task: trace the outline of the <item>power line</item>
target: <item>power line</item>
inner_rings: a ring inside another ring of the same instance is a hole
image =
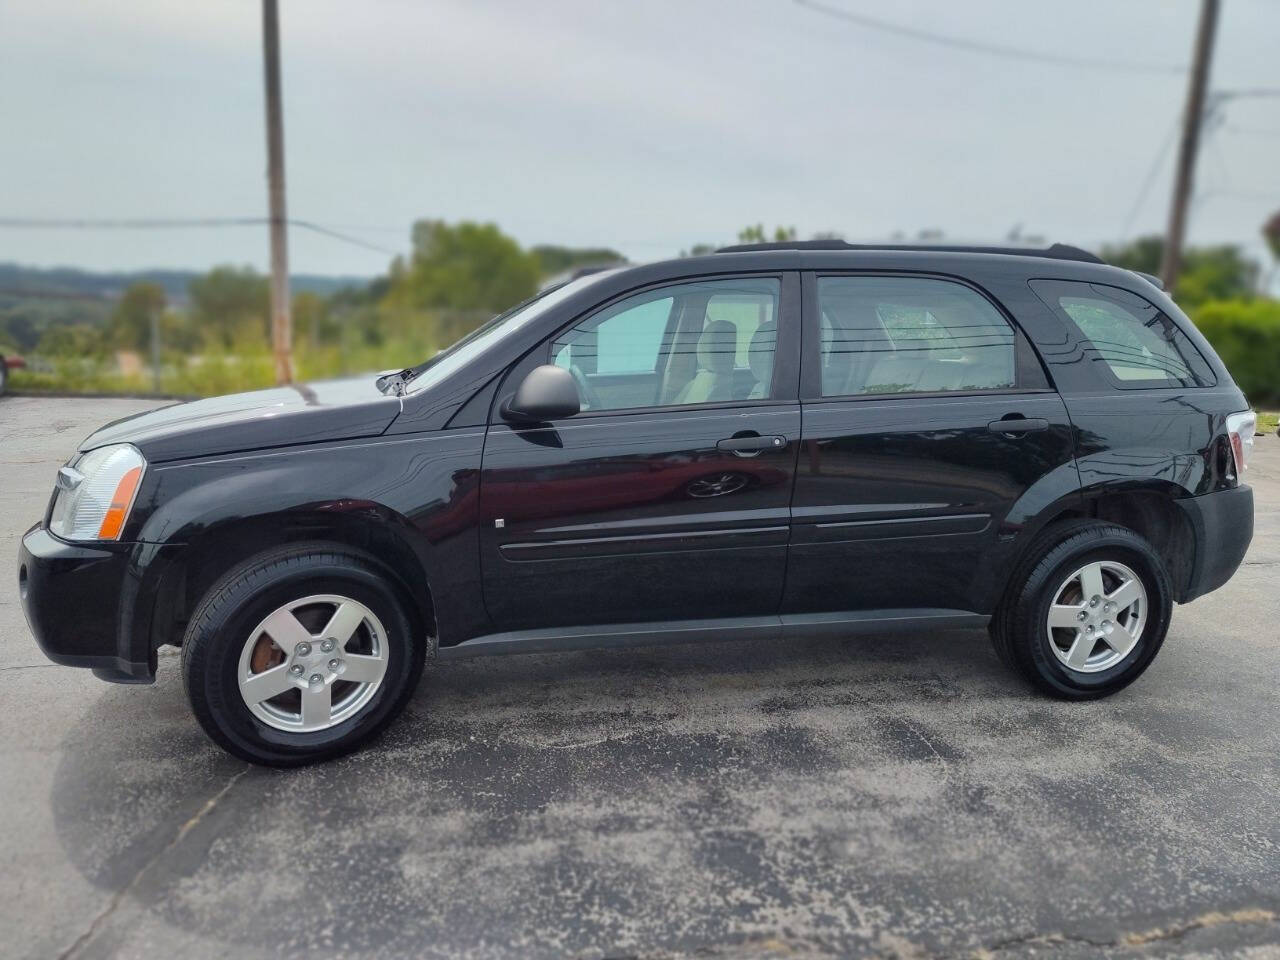
[[[1255,202],[1272,203],[1280,203],[1280,193],[1269,193],[1261,191],[1237,190],[1212,190],[1207,192],[1200,198],[1204,200],[1218,198],[1224,198]]]
[[[1051,64],[1064,67],[1112,70],[1121,72],[1178,75],[1186,73],[1186,66],[1123,61],[1102,58],[1078,57],[1046,51],[1032,51],[938,33],[878,19],[813,0],[794,0],[798,5],[807,9],[866,28],[952,48],[1011,59]]]
[[[267,222],[267,218],[255,217],[158,218],[54,218],[0,217],[0,227],[74,229],[154,229],[200,227],[221,227],[259,225]]]
[[[376,244],[370,243],[318,224],[303,220],[289,219],[287,223],[292,226],[308,230],[351,244],[373,251],[393,256],[398,256],[399,252]]]
[[[329,229],[344,230],[351,230],[368,233],[394,233],[403,235],[409,232],[409,227],[405,224],[395,225],[362,223],[331,223],[326,225]]]
[[[1225,132],[1241,135],[1280,138],[1280,128],[1275,129],[1244,127],[1232,124],[1228,124],[1223,128]]]
[[[1162,167],[1166,156],[1172,146],[1180,125],[1180,120],[1175,120],[1158,151],[1152,164],[1145,177],[1138,193],[1121,230],[1121,241],[1127,241],[1132,225],[1144,204],[1152,186]]]
[[[136,218],[44,218],[0,217],[0,228],[57,229],[164,229],[217,228],[266,225],[271,222],[269,217]],[[398,255],[399,251],[371,243],[318,223],[306,220],[290,218],[285,221],[289,226],[311,231],[349,244],[392,256]]]

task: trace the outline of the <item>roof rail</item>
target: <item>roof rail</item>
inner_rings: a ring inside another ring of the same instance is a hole
[[[992,254],[1027,256],[1095,263],[1105,263],[1101,258],[1083,249],[1066,244],[1056,243],[1044,248],[956,245],[874,244],[851,244],[842,240],[825,240],[819,240],[740,244],[719,248],[715,253],[730,253],[781,250],[836,251],[877,251],[942,252]]]

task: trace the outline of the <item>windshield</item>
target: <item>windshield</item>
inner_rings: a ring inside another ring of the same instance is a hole
[[[486,322],[410,372],[407,393],[413,393],[440,382],[465,365],[585,287],[612,270],[586,276],[547,290]]]

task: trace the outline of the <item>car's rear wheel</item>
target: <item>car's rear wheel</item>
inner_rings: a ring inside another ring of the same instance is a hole
[[[1080,520],[1053,526],[1039,537],[1015,572],[1003,603],[993,619],[991,633],[998,655],[1047,693],[1070,699],[1089,699],[1112,694],[1137,679],[1152,661],[1164,640],[1171,614],[1172,590],[1162,559],[1147,541],[1132,530],[1104,522]]]
[[[230,572],[212,587],[193,615],[183,644],[182,665],[185,685],[195,715],[210,737],[230,752],[255,763],[289,767],[347,753],[377,733],[401,710],[422,672],[426,643],[415,631],[404,591],[368,558],[341,549],[314,545],[291,548],[256,558]]]

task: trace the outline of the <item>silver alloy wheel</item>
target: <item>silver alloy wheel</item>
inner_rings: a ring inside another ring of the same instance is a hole
[[[1138,575],[1126,565],[1104,559],[1086,564],[1067,577],[1057,589],[1047,617],[1046,624],[1051,649],[1062,664],[1074,671],[1088,673],[1103,671],[1121,662],[1132,650],[1140,638],[1147,618],[1147,593]]]
[[[310,732],[328,729],[356,715],[370,700],[382,681],[387,668],[388,646],[386,630],[372,611],[358,601],[337,595],[310,595],[283,605],[262,621],[246,640],[239,661],[237,677],[241,696],[253,715],[276,729],[291,732]]]
[[[700,499],[726,495],[739,491],[748,483],[748,478],[742,473],[721,473],[702,478],[695,479],[688,484],[687,491],[689,496]]]

